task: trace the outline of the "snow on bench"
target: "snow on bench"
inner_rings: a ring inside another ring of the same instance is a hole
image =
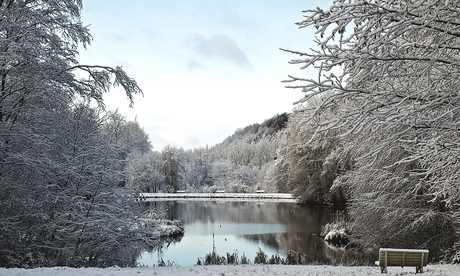
[[[379,265],[381,269],[381,273],[387,273],[387,266],[400,266],[402,267],[407,266],[416,266],[416,273],[420,272],[423,273],[423,266],[427,265],[429,250],[404,249],[381,248],[379,251]]]

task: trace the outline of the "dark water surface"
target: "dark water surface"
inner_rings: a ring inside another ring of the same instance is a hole
[[[293,203],[270,201],[254,202],[210,201],[178,200],[176,201],[155,201],[145,202],[145,208],[155,208],[165,211],[166,218],[173,220],[180,220],[183,224],[185,231],[184,237],[178,242],[167,245],[149,252],[144,251],[138,259],[139,265],[157,266],[160,259],[166,263],[170,262],[175,265],[186,266],[196,265],[198,259],[213,251],[213,245],[218,255],[225,256],[227,252],[232,253],[237,252],[240,258],[243,254],[253,263],[257,251],[261,248],[269,256],[277,254],[284,258],[289,250],[294,250],[306,256],[309,263],[329,263],[342,257],[344,251],[328,247],[320,236],[321,226],[330,221],[332,211],[309,206]]]

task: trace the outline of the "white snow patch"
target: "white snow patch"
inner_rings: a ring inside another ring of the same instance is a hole
[[[226,265],[224,266],[203,266],[181,267],[127,268],[112,267],[108,268],[79,268],[59,267],[47,268],[25,269],[10,269],[0,268],[0,275],[5,276],[15,276],[19,275],[26,276],[46,276],[50,275],[71,276],[123,276],[147,276],[156,275],[169,276],[192,275],[221,275],[230,276],[234,275],[247,276],[295,275],[342,275],[347,276],[382,275],[378,266],[358,266],[354,267],[340,266],[323,266],[317,265],[313,266],[279,265]],[[460,265],[428,265],[425,269],[423,275],[460,275]],[[415,267],[388,267],[390,275],[400,274],[411,274],[415,273]]]
[[[337,230],[330,230],[324,238],[325,241],[332,242],[336,242],[348,240],[349,237],[345,229],[341,229]]]

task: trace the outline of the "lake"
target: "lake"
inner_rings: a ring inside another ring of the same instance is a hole
[[[272,201],[253,201],[247,202],[224,200],[211,201],[207,200],[189,200],[157,201],[148,201],[143,203],[145,208],[154,208],[164,213],[165,217],[171,220],[180,220],[183,224],[185,231],[183,238],[179,241],[150,251],[143,251],[138,259],[139,265],[150,266],[157,266],[159,260],[181,266],[191,266],[197,264],[198,258],[202,258],[213,251],[213,245],[218,256],[226,256],[226,253],[238,253],[239,258],[244,254],[252,263],[257,252],[260,248],[269,256],[277,254],[284,258],[289,250],[294,250],[306,256],[308,261],[312,263],[330,263],[342,257],[343,250],[328,247],[320,236],[321,226],[327,223],[331,218],[331,211],[315,207],[288,202]]]

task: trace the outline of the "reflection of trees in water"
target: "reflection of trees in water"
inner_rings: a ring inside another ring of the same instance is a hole
[[[349,263],[353,261],[360,263],[367,263],[365,258],[367,258],[373,262],[373,257],[366,257],[360,252],[356,253],[328,247],[320,236],[321,226],[330,221],[331,217],[331,210],[293,203],[273,202],[239,202],[217,201],[165,201],[145,203],[151,208],[166,210],[166,218],[181,220],[184,225],[198,222],[205,223],[221,223],[225,222],[281,224],[286,226],[286,233],[280,233],[245,235],[244,238],[252,241],[261,242],[269,247],[282,249],[285,255],[290,250],[296,251],[305,256],[308,263]],[[161,247],[156,249],[161,251]]]
[[[314,207],[310,207],[293,203],[273,202],[241,202],[207,201],[178,201],[156,202],[146,202],[147,206],[157,208],[158,204],[167,204],[167,219],[180,219],[184,224],[188,224],[199,221],[204,223],[209,222],[227,222],[254,223],[285,224],[289,232],[304,232],[319,233],[323,224],[327,222],[330,216],[330,211]]]
[[[109,252],[109,251],[103,253],[108,261],[103,265],[108,266],[137,266],[137,261],[141,255],[143,251],[154,252],[152,251],[162,252],[163,248],[171,244],[178,242],[182,239],[183,235],[179,235],[172,237],[164,236],[159,238],[154,241],[152,240],[150,244],[134,243],[127,243],[125,247],[119,247],[119,250],[115,251],[113,250]]]
[[[144,251],[153,252],[157,252],[158,254],[162,254],[163,249],[174,243],[180,242],[183,237],[183,232],[182,235],[168,236],[162,236],[160,237],[150,244],[145,244],[139,247],[135,247],[128,245],[123,252],[116,253],[116,258],[125,261],[127,260],[133,266],[137,265],[137,261],[141,255]],[[154,211],[156,218],[161,219],[161,218],[166,219],[169,217],[170,203],[172,202],[160,201],[148,201],[144,202],[137,202],[139,205],[141,213],[147,212]]]
[[[306,257],[307,263],[329,263],[333,259],[338,257],[340,258],[341,253],[335,252],[327,248],[323,240],[319,235],[311,233],[307,233],[279,233],[256,235],[250,235],[244,236],[244,238],[255,241],[260,241],[269,246],[282,249],[285,256],[290,249]]]
[[[340,258],[341,253],[335,252],[327,248],[319,234],[321,231],[321,226],[329,222],[331,211],[311,206],[301,205],[292,203],[272,202],[197,202],[170,202],[168,218],[173,219],[178,218],[185,224],[199,221],[203,223],[208,222],[228,222],[251,223],[281,224],[286,226],[287,233],[276,233],[244,236],[244,238],[255,241],[260,241],[266,245],[275,248],[279,248],[283,250],[285,254],[290,250],[293,250],[307,256],[307,261],[312,263],[317,262],[323,263],[330,262],[331,258]]]
[[[144,251],[151,252],[155,252],[159,255],[163,255],[163,250],[171,244],[175,243],[180,242],[183,236],[177,237],[165,237],[157,240],[156,245],[146,245],[142,247],[136,247],[128,246],[122,251],[111,254],[114,256],[112,266],[118,265],[119,266],[134,266],[138,265],[138,261],[143,253]]]
[[[160,239],[157,245],[153,246],[145,246],[147,247],[141,249],[137,249],[135,258],[137,261],[141,255],[143,251],[151,252],[156,252],[158,256],[159,256],[163,255],[163,251],[171,245],[177,243],[181,241],[183,237],[183,235],[179,236],[173,237],[164,237]]]
[[[262,243],[273,248],[278,248],[283,250],[285,257],[288,251],[291,250],[299,253],[305,257],[305,262],[309,264],[331,264],[372,265],[378,256],[372,252],[366,252],[355,250],[346,250],[342,248],[333,247],[329,247],[318,234],[306,233],[272,233],[274,234],[246,235],[243,238],[253,241]]]

